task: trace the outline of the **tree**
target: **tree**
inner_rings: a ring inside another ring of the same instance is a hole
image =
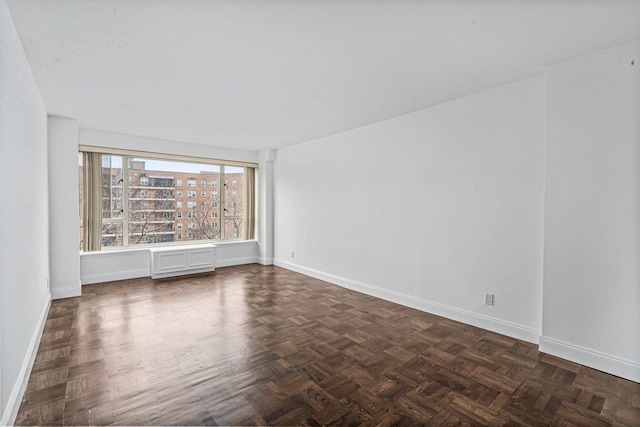
[[[131,180],[129,187],[129,244],[151,243],[173,241],[173,224],[175,212],[173,178],[166,178],[148,177],[145,172],[134,169],[130,172]]]
[[[220,218],[220,196],[211,196],[210,197],[200,198],[199,201],[193,201],[194,205],[190,208],[191,218],[196,225],[196,229],[199,235],[198,239],[221,239],[221,227],[219,222]]]

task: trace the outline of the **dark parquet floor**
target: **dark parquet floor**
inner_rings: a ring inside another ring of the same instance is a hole
[[[28,386],[15,424],[22,425],[490,425],[640,425],[640,385],[592,369],[538,352],[538,346],[337,287],[278,267],[252,265],[219,269],[207,275],[155,281],[145,278],[83,287],[83,297],[53,301]]]

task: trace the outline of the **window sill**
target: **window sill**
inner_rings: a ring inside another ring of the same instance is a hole
[[[156,244],[152,245],[138,245],[134,247],[130,247],[124,248],[120,247],[111,249],[112,248],[104,248],[100,251],[84,252],[80,250],[80,257],[83,258],[114,256],[121,254],[129,254],[139,252],[147,252],[151,249],[175,247],[178,248],[182,246],[198,245],[208,243],[214,244],[218,247],[251,246],[257,245],[257,240],[227,241],[205,241],[200,240],[196,241],[177,242],[161,245]]]

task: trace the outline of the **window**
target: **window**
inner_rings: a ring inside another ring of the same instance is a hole
[[[182,233],[175,233],[184,226],[175,220],[183,218],[184,201],[175,199],[183,197],[183,191],[178,189],[186,179],[188,201],[188,216],[196,226],[188,236],[189,240],[229,240],[253,238],[253,219],[248,208],[253,206],[253,189],[254,165],[233,166],[222,163],[208,163],[195,159],[191,162],[169,156],[151,154],[147,157],[121,150],[116,154],[95,151],[94,147],[84,147],[86,151],[81,152],[79,158],[81,192],[82,222],[80,229],[81,248],[86,251],[94,251],[106,247],[129,247],[138,244],[164,244],[183,239]],[[203,198],[196,201],[197,192],[195,188],[198,182],[204,187],[209,186],[217,189],[199,192]],[[229,187],[220,185],[223,190],[221,195],[217,190],[220,182],[235,183]],[[207,194],[217,200],[206,200]],[[96,184],[84,186],[84,182]],[[209,222],[213,217],[217,220]]]
[[[190,229],[194,229],[196,228],[196,224],[192,222],[191,221],[188,225],[189,230]]]

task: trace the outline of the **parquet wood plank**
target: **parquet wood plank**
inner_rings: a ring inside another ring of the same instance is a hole
[[[216,273],[154,281],[147,278],[84,286],[82,297],[53,301],[16,423],[20,425],[362,425],[366,426],[453,425],[578,425],[627,426],[640,425],[640,385],[540,352],[535,345],[364,295],[273,266],[250,265],[217,269]]]

